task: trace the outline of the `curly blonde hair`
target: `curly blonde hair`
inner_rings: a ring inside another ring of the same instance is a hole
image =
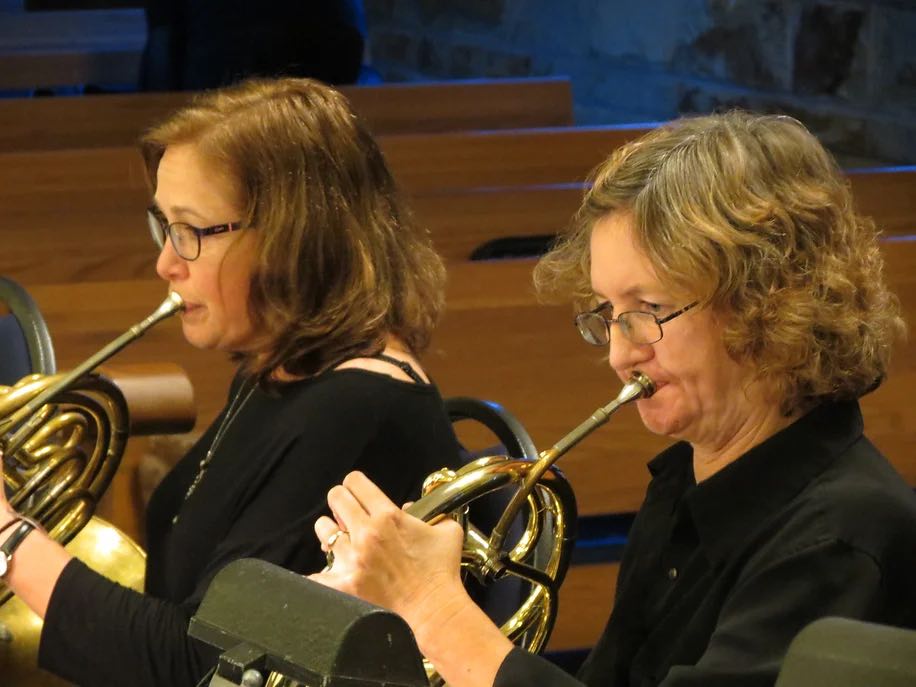
[[[784,116],[759,116],[735,110],[725,114],[683,119],[659,128],[614,152],[591,176],[591,185],[569,231],[536,267],[535,281],[542,293],[571,295],[581,307],[594,300],[590,285],[589,235],[596,221],[617,210],[632,212],[637,240],[663,284],[675,294],[697,300],[724,316],[724,347],[733,359],[752,363],[761,379],[768,380],[786,416],[828,399],[854,399],[876,387],[884,379],[895,339],[905,333],[897,299],[886,286],[875,223],[855,213],[850,189],[832,157],[798,121]]]
[[[253,79],[225,89],[202,93],[187,106],[145,134],[140,143],[151,185],[155,188],[159,163],[167,146],[191,142],[199,153],[237,182],[244,211],[243,224],[254,228],[256,251],[248,308],[255,328],[267,335],[237,359],[266,384],[276,368],[298,376],[317,374],[344,359],[382,350],[386,334],[398,335],[416,355],[425,349],[444,305],[445,268],[426,231],[419,228],[406,207],[376,143],[340,93],[311,79]]]

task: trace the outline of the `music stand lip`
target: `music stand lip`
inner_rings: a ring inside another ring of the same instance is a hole
[[[421,657],[412,633],[404,620],[390,611],[337,591],[262,560],[240,559],[229,564],[216,574],[189,626],[189,637],[220,653],[217,675],[238,685],[245,670],[253,668],[263,673],[276,672],[303,683],[332,687],[424,687],[428,684]]]

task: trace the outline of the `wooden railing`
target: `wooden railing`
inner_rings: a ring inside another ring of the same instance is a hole
[[[437,248],[450,261],[467,260],[476,248],[493,239],[555,233],[567,224],[582,196],[587,171],[614,145],[624,138],[618,129],[566,129],[543,132],[500,132],[441,135],[441,148],[424,137],[389,137],[381,140],[395,173],[408,192],[419,221],[430,229]],[[129,148],[0,154],[0,245],[5,246],[0,266],[5,274],[26,284],[79,280],[111,280],[154,277],[152,253],[144,215],[149,196],[138,154]],[[889,235],[913,232],[916,208],[916,167],[848,172],[859,209],[872,216]],[[517,151],[525,149],[519,140],[538,145],[538,157],[556,162],[561,171],[534,170]],[[416,167],[424,149],[422,169],[437,175],[444,188],[435,188]],[[452,155],[462,149],[461,140],[468,143],[461,165]],[[473,144],[487,141],[472,154]],[[498,161],[487,165],[489,155]]]
[[[554,77],[531,79],[502,79],[341,87],[353,107],[376,135],[510,128],[569,126],[573,123],[571,89],[569,79]],[[128,146],[135,144],[141,133],[187,103],[195,94],[183,92],[44,98],[0,99],[0,152]]]

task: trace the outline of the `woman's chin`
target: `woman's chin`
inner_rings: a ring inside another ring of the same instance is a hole
[[[651,400],[637,401],[637,407],[643,424],[648,431],[657,435],[676,437],[678,433],[679,423],[672,417],[670,412],[664,408],[657,407],[653,407]]]
[[[667,429],[665,425],[654,420],[654,418],[648,418],[644,416],[641,416],[644,427],[651,433],[657,435],[664,436],[668,435]]]
[[[198,326],[194,323],[182,322],[182,329],[183,335],[188,344],[195,348],[203,350],[208,350],[214,348],[214,343],[211,336],[202,327]]]

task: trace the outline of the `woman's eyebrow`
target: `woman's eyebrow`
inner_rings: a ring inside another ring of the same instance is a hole
[[[647,294],[660,295],[658,287],[648,287],[644,285],[637,285],[627,290],[624,294],[624,296],[634,298],[644,298]]]
[[[190,217],[195,218],[205,223],[209,220],[199,212],[192,208],[185,206],[170,206],[169,209],[173,216]],[[159,212],[163,212],[162,208],[154,197],[153,204]]]
[[[631,298],[635,298],[639,299],[644,298],[648,295],[657,296],[663,295],[659,287],[651,287],[644,285],[636,285],[626,290],[622,295],[623,299]],[[598,300],[611,301],[608,297],[597,289],[592,288],[592,293]]]

